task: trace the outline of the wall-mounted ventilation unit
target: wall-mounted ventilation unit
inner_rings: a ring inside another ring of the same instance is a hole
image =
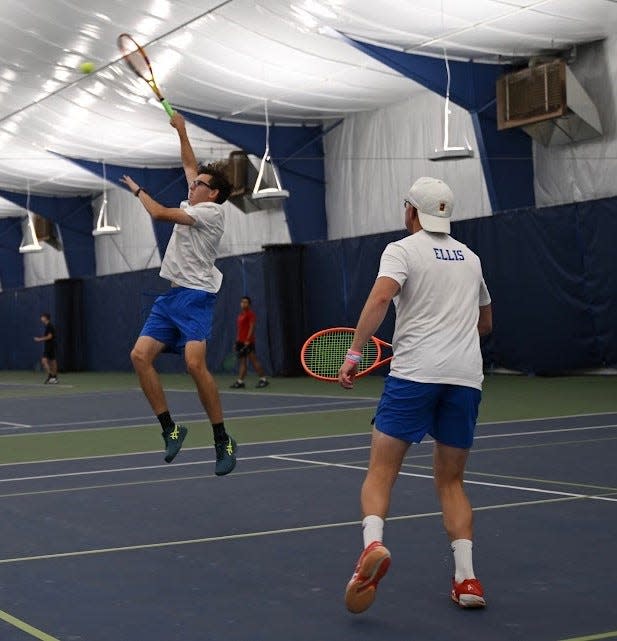
[[[597,110],[589,97],[566,64],[564,60],[555,60],[531,66],[525,69],[507,74],[498,79],[496,86],[498,130],[520,127],[532,137],[545,146],[571,143],[596,137],[602,135],[602,128]]]

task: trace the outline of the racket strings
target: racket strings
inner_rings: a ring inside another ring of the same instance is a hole
[[[354,334],[348,331],[334,331],[322,334],[313,339],[307,346],[304,355],[304,360],[307,368],[315,374],[321,376],[336,379],[340,368],[352,343]],[[371,339],[364,347],[362,351],[362,360],[358,365],[358,374],[371,367],[376,361],[379,355],[378,347]]]
[[[118,47],[124,58],[127,63],[136,74],[149,83],[153,82],[153,74],[146,56],[135,42],[128,36],[120,36],[118,40]]]

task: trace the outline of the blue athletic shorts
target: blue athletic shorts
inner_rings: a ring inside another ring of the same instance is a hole
[[[170,290],[156,299],[140,335],[152,337],[156,340],[165,344],[166,351],[181,353],[187,341],[199,341],[208,340],[211,334],[214,306],[216,299],[216,295],[208,292],[182,287],[172,287]]]
[[[444,384],[422,383],[387,376],[384,388],[373,422],[377,430],[400,440],[419,443],[427,433],[437,441],[449,446],[466,449],[472,446],[481,395],[480,390],[464,386]]]

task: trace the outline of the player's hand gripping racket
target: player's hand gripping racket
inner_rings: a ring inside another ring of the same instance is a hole
[[[307,374],[319,380],[334,382],[338,380],[338,373],[348,351],[352,344],[355,331],[353,328],[340,327],[322,330],[314,334],[306,340],[301,351],[301,363]],[[382,349],[391,349],[391,345],[377,338],[372,336],[362,350],[362,359],[358,365],[356,377],[363,376],[390,362],[392,356],[386,356],[382,353]]]
[[[169,117],[173,116],[174,112],[172,107],[162,94],[156,83],[149,59],[144,49],[127,33],[121,33],[117,40],[117,44],[124,60],[134,73],[145,81],[150,87],[163,106]]]

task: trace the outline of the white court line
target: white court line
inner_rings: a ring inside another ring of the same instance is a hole
[[[318,454],[347,452],[371,449],[370,445],[362,446],[303,451],[283,454],[265,454],[238,458],[239,461],[263,460],[272,459],[321,466],[326,466],[366,471],[366,466],[302,459],[296,457]],[[112,474],[160,469],[169,469],[169,464],[156,464],[93,470],[83,470],[71,472],[0,478],[0,483],[8,483],[83,476]],[[600,497],[542,489],[485,482],[481,481],[465,480],[469,484],[551,494],[581,498],[596,498],[600,501]],[[211,464],[215,460],[201,460],[175,463],[173,468]],[[400,475],[420,478],[433,479],[432,475],[417,474],[401,471]],[[67,459],[58,459],[54,462],[65,462]],[[617,499],[605,498],[601,500],[617,501]],[[570,431],[577,428],[566,428]],[[530,432],[526,434],[536,434],[536,432]]]
[[[260,418],[264,417],[327,412],[338,409],[338,406],[345,405],[350,401],[340,400],[336,402],[322,404],[321,409],[306,411],[302,408],[313,408],[315,404],[275,406],[267,408],[255,408],[228,410],[225,417],[229,420],[247,418]],[[154,417],[149,416],[121,417],[117,418],[95,419],[84,421],[39,424],[33,425],[22,425],[15,423],[6,423],[6,425],[19,426],[26,428],[46,428],[60,426],[74,426],[78,427],[106,423],[111,429],[126,426],[111,424],[119,422],[151,419],[149,423],[130,425],[126,425],[127,428],[153,425]],[[197,412],[175,414],[176,420],[198,419],[206,421],[207,417],[203,411]],[[352,411],[371,409],[367,407],[344,407],[343,409]],[[53,432],[36,432],[41,434],[50,433],[64,433],[79,430],[61,430]],[[268,412],[264,414],[254,414],[255,411],[265,410]],[[292,412],[280,412],[277,410],[289,410],[287,409],[300,410]],[[237,414],[249,414],[246,417]]]
[[[75,461],[83,461],[112,458],[150,455],[159,454],[160,450],[156,450],[98,455],[83,457],[60,458],[8,463],[0,463],[0,467],[7,467],[25,465],[42,465],[48,463],[59,463]],[[609,429],[617,426],[617,425],[602,425],[598,426],[590,426],[549,430],[540,430],[476,436],[474,440],[481,439],[501,438],[523,436],[537,436],[546,433],[555,433],[592,430]],[[370,432],[358,432],[358,433],[326,435],[241,443],[242,447],[290,443],[317,440],[357,437],[370,437]],[[365,449],[371,449],[369,445],[350,448],[323,449],[294,452],[284,455],[293,456],[341,452]],[[182,448],[184,452],[193,451],[211,450],[212,445]],[[419,444],[414,444],[413,447],[429,445],[434,442],[428,438]],[[237,460],[248,460],[260,457],[242,457]],[[148,467],[141,468],[138,466],[131,468],[122,468],[131,470],[144,469]],[[175,463],[175,466],[192,464],[196,463]],[[5,482],[10,479],[0,479],[0,482]],[[48,432],[54,435],[61,432]],[[153,427],[151,423],[142,426],[148,426]],[[106,428],[94,428],[98,429],[108,429]]]
[[[546,494],[573,498],[603,500],[617,502],[617,498],[597,495],[591,495],[551,490],[540,488],[513,485],[490,482],[469,480],[465,479],[464,483],[467,485],[478,485],[496,488]],[[291,462],[305,464],[314,464],[318,466],[367,471],[368,467],[357,465],[325,462],[306,459],[302,459],[285,455],[271,455],[270,458],[287,462]],[[433,480],[433,475],[422,474],[400,471],[398,475]]]
[[[33,426],[31,425],[24,424],[12,422],[0,421],[0,425],[3,425],[11,427],[27,428],[31,428]]]
[[[277,392],[274,388],[270,387],[270,392],[259,391],[261,392],[244,390],[240,391],[233,391],[219,390],[220,395],[228,395],[236,397],[249,395],[252,396],[262,396],[260,397],[277,396],[306,398],[325,399],[333,399],[342,400],[345,396],[326,394],[307,394],[295,393]],[[347,401],[358,400],[374,401],[376,405],[379,400],[379,396],[372,396],[368,397],[364,396],[348,396]],[[195,390],[172,389],[166,388],[166,391],[177,392],[189,392],[195,394]],[[136,390],[141,391],[141,388],[133,388]]]
[[[58,553],[0,559],[0,564],[6,564],[40,560],[46,560],[85,556],[99,555],[109,553],[132,551],[187,545],[238,540],[261,537],[353,526],[357,526],[360,521],[346,521],[344,522],[328,523],[270,530],[241,533],[209,537],[116,547],[95,549]],[[576,500],[570,497],[546,499],[498,504],[476,507],[473,511],[484,511],[558,502]],[[409,520],[441,516],[441,512],[421,513],[388,517],[388,522]]]

